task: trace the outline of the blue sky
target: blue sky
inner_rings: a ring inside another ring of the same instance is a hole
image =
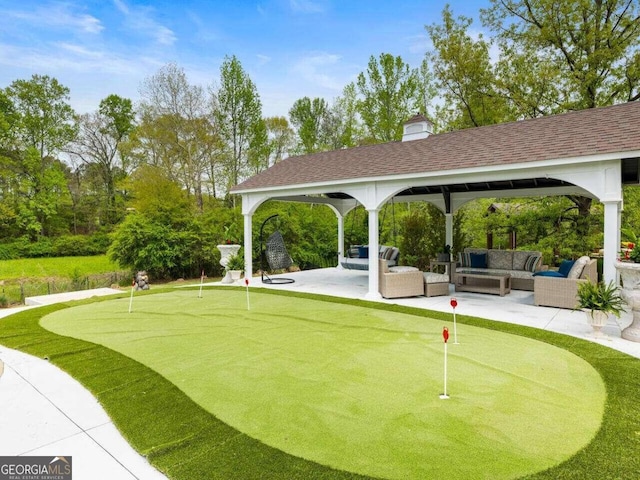
[[[256,1],[234,0],[90,0],[0,0],[0,89],[19,79],[29,79],[33,74],[50,75],[70,89],[70,104],[80,113],[96,111],[100,100],[112,93],[138,101],[141,82],[157,72],[162,66],[172,62],[183,68],[190,82],[205,87],[218,81],[221,63],[226,55],[235,55],[256,85],[262,101],[264,116],[286,115],[295,100],[305,96],[326,98],[330,103],[358,73],[365,70],[370,56],[385,53],[399,55],[410,65],[417,67],[430,45],[424,26],[439,22],[446,1],[392,0],[262,0]],[[489,0],[450,0],[454,15],[465,15],[474,18],[473,28],[481,30],[478,18],[480,8],[488,6]]]

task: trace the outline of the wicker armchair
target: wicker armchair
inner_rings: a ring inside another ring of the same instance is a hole
[[[394,298],[416,296],[424,295],[424,280],[423,273],[416,269],[415,271],[408,271],[390,272],[388,266],[388,261],[383,259],[379,259],[379,291],[383,298]]]
[[[570,309],[574,309],[578,302],[577,296],[578,286],[581,283],[590,281],[596,283],[598,278],[597,269],[597,260],[591,259],[584,267],[579,279],[574,279],[538,276],[534,277],[534,304],[538,306],[547,306]]]

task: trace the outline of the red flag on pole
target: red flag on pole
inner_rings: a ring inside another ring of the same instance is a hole
[[[443,335],[444,343],[447,343],[449,336],[449,332],[447,327],[443,327]]]
[[[451,307],[455,309],[456,308],[458,303],[457,304],[457,299],[455,298],[451,298],[450,303]]]

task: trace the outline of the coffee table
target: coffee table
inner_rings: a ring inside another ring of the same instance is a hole
[[[496,294],[503,296],[511,291],[511,274],[498,274],[486,272],[468,271],[462,270],[455,273],[455,291]]]

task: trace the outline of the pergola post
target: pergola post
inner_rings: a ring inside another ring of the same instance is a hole
[[[450,246],[453,248],[453,213],[445,213],[445,244]]]
[[[338,248],[337,269],[343,269],[341,261],[344,257],[344,217],[340,213],[336,212],[338,223]]]
[[[615,263],[620,247],[621,210],[621,201],[603,201],[604,209],[604,245],[603,268],[603,280],[607,283],[612,281],[617,283],[617,272],[615,267]]]
[[[245,278],[251,278],[253,274],[252,265],[252,213],[247,213],[243,215],[244,219],[244,254],[245,274]]]
[[[379,209],[367,209],[368,213],[368,229],[369,247],[368,278],[369,288],[365,298],[373,300],[382,298],[382,297],[379,291],[379,266],[378,262],[379,242],[378,222],[379,222]]]

